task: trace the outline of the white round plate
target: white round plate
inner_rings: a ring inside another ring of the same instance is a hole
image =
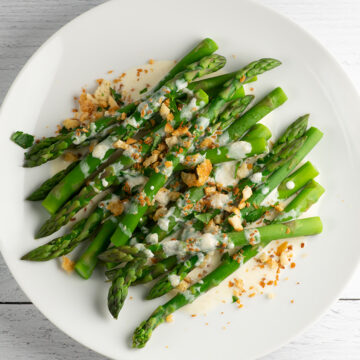
[[[108,2],[82,15],[64,27],[48,40],[27,63],[12,86],[1,108],[0,152],[2,156],[1,183],[1,251],[13,275],[29,298],[55,325],[82,344],[108,357],[121,360],[148,359],[206,359],[231,358],[254,359],[271,351],[287,342],[310,324],[332,304],[356,267],[360,252],[360,242],[353,226],[359,221],[359,164],[360,102],[354,87],[331,55],[309,35],[290,21],[263,6],[249,1],[227,0],[220,4],[212,0],[184,0],[180,2],[138,0]],[[9,140],[11,133],[18,129],[38,135],[50,135],[55,124],[68,115],[72,98],[84,84],[88,84],[111,69],[117,72],[144,63],[149,59],[176,59],[203,37],[212,37],[219,45],[219,52],[229,59],[226,70],[234,70],[259,57],[276,57],[284,63],[281,67],[261,76],[254,86],[259,96],[281,85],[290,99],[271,118],[271,127],[277,124],[282,128],[301,114],[311,113],[311,124],[320,128],[326,135],[309,157],[320,170],[322,184],[327,190],[319,210],[324,223],[324,233],[308,241],[306,258],[299,259],[297,266],[291,273],[292,281],[284,282],[276,289],[276,299],[256,298],[241,310],[224,303],[204,317],[192,318],[180,312],[176,314],[174,323],[159,326],[144,350],[130,349],[130,337],[134,329],[163,300],[147,302],[143,300],[144,290],[141,286],[130,291],[134,299],[127,301],[117,322],[111,318],[106,307],[107,284],[102,283],[100,273],[88,281],[63,273],[57,262],[35,263],[19,261],[21,255],[45,240],[35,242],[33,234],[46,214],[40,207],[23,200],[32,188],[48,175],[49,167],[25,169],[21,167],[23,152]],[[226,331],[221,328],[230,321]]]

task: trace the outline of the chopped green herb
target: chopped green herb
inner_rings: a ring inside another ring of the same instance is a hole
[[[234,176],[235,180],[237,176],[237,172],[240,166],[242,165],[243,161],[240,161],[236,163]]]
[[[122,103],[121,99],[122,97],[121,93],[117,93],[113,88],[110,88],[111,95],[118,104],[121,105]]]
[[[139,94],[143,94],[143,93],[147,92],[148,88],[146,87],[142,89],[139,93]]]
[[[20,131],[16,131],[18,132],[13,133],[10,139],[18,145],[25,149],[28,148],[33,145],[34,141],[34,136],[24,133]]]
[[[232,303],[234,303],[240,299],[236,296],[232,296]]]
[[[217,209],[211,212],[203,213],[201,213],[195,214],[195,218],[202,222],[202,223],[207,224],[209,223],[211,219],[215,217],[215,216],[221,212],[219,211],[221,210]]]

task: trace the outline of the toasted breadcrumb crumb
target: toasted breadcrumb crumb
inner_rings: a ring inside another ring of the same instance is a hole
[[[79,157],[77,155],[70,151],[69,151],[65,153],[64,153],[62,157],[64,161],[68,162],[72,162],[77,161]]]
[[[68,258],[69,257],[63,256],[62,257],[62,261],[61,265],[62,269],[69,273],[73,272],[75,266],[75,262]]]

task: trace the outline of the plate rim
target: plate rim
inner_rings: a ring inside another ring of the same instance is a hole
[[[297,31],[306,36],[307,41],[311,41],[326,54],[332,65],[336,67],[338,73],[351,89],[351,94],[356,95],[360,101],[360,91],[350,77],[350,76],[330,50],[328,49],[309,31],[287,16],[267,5],[255,0],[241,0],[241,2],[250,4],[253,6],[264,9],[273,15],[279,17],[289,25],[295,27]],[[119,2],[119,0],[111,0],[104,3],[96,5],[80,14],[62,26],[40,45],[32,55],[28,59],[16,76],[5,95],[2,103],[0,107],[0,121],[3,116],[3,108],[23,74],[46,46],[61,33],[78,21],[80,21],[91,13],[98,11],[98,8],[107,6],[111,7],[113,3]],[[358,253],[357,262],[353,264],[351,272],[333,297],[329,298],[326,306],[310,321],[300,329],[288,336],[286,340],[279,341],[260,354],[259,358],[274,352],[287,344],[295,338],[301,335],[323,316],[333,305],[337,301],[338,297],[351,280],[360,264],[360,255]],[[45,314],[46,310],[33,301],[29,293],[21,287],[17,278],[12,271],[14,264],[10,265],[2,249],[3,236],[0,236],[0,250],[3,256],[4,261],[17,284],[40,313],[58,329],[75,341],[85,347],[103,356],[109,357],[109,355],[104,354],[95,349],[91,344],[87,344],[71,335],[49,315]],[[352,135],[348,132],[350,121],[347,120],[343,130],[346,130],[347,140],[350,140],[352,149],[356,152],[356,157],[360,157],[360,145],[357,144]]]

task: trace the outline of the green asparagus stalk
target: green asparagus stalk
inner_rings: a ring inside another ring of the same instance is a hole
[[[199,77],[217,70],[225,65],[225,59],[218,55],[212,55],[188,66],[187,69],[180,73],[159,90],[152,95],[149,99],[139,104],[136,111],[122,123],[122,126],[117,127],[115,132],[100,143],[94,148],[93,152],[81,160],[80,164],[71,171],[48,195],[42,203],[45,208],[53,215],[65,202],[68,198],[82,186],[87,178],[97,169],[99,165],[105,162],[116,150],[112,144],[118,140],[123,140],[136,134],[144,123],[152,117],[160,108],[161,104],[171,92],[175,93],[182,90],[191,81]]]
[[[241,214],[244,220],[250,222],[259,217],[259,212],[262,213],[265,211],[262,203],[269,194],[288,176],[321,139],[323,135],[321,131],[314,127],[311,127],[305,134],[306,140],[302,146],[291,159],[284,164],[268,177],[268,179],[262,184],[257,187],[248,201],[251,205],[241,210]],[[298,141],[299,139],[294,140]]]
[[[275,222],[279,222],[290,221],[300,216],[300,214],[306,211],[315,203],[316,203],[321,196],[325,191],[325,190],[320,184],[313,180],[310,180],[296,197],[287,205],[285,210],[275,219]]]
[[[258,123],[253,126],[250,129],[244,136],[241,140],[248,141],[254,139],[265,138],[263,139],[268,140],[271,138],[272,134],[269,128],[264,125],[260,123]]]
[[[291,123],[279,139],[278,139],[270,153],[263,158],[258,159],[253,166],[252,175],[241,180],[238,184],[238,189],[241,190],[247,186],[254,187],[262,183],[276,170],[293,157],[306,140],[305,133],[308,121],[308,115],[299,118],[295,122]],[[276,151],[273,150],[275,147]]]
[[[90,128],[83,127],[55,137],[59,140],[53,142],[48,146],[41,147],[39,144],[35,144],[25,156],[24,167],[34,167],[39,166],[49,161],[57,158],[65,152],[68,149],[79,145],[84,142],[89,140],[102,138],[108,134],[112,133],[114,129],[109,126],[120,122],[120,115],[113,117],[103,117],[90,124]],[[127,108],[122,112],[126,113]],[[51,141],[46,141],[44,144]]]
[[[278,199],[280,200],[287,199],[301,188],[311,180],[315,178],[319,173],[312,163],[308,161],[291,174],[284,180],[282,182],[278,187]]]
[[[80,243],[88,238],[95,230],[101,222],[111,214],[107,207],[110,202],[118,200],[118,196],[114,194],[108,194],[99,204],[95,210],[88,216],[90,217],[81,220],[75,224],[70,233],[55,239],[31,251],[22,257],[22,260],[41,261],[45,261],[65,255],[69,253]]]
[[[237,118],[241,116],[250,103],[253,101],[254,97],[253,95],[246,95],[238,99],[232,101],[221,114],[218,121],[214,125],[209,128],[209,133],[212,134],[217,130],[223,130],[233,123]]]
[[[193,285],[186,291],[178,294],[173,298],[163,305],[158,307],[147,320],[141,323],[139,327],[135,330],[133,338],[133,347],[140,348],[144,347],[151,336],[154,329],[163,322],[164,322],[167,316],[189,303],[193,302],[195,299],[220,283],[240,267],[240,265],[246,262],[255,256],[261,249],[269,244],[273,240],[280,238],[315,235],[321,233],[322,229],[322,224],[320,218],[314,217],[312,218],[302,219],[283,224],[275,224],[281,226],[278,228],[273,228],[274,233],[269,233],[260,238],[259,243],[255,246],[248,246],[243,248],[242,252],[238,252],[237,256],[231,257],[227,254],[224,255],[222,262],[217,268],[202,279],[202,281]],[[268,229],[268,226],[263,227]]]
[[[112,281],[112,284],[109,290],[108,297],[108,307],[110,312],[116,320],[120,311],[128,294],[128,290],[129,286],[135,279],[139,277],[139,271],[141,272],[142,266],[146,263],[147,259],[146,257],[141,257],[129,263],[123,268],[118,269],[116,275]]]
[[[27,200],[32,201],[36,201],[43,200],[51,190],[51,189],[59,183],[72,169],[78,165],[79,161],[74,161],[76,162],[73,162],[64,169],[57,173],[47,180],[40,185],[40,187],[33,191],[27,198]]]
[[[195,62],[200,60],[204,57],[213,54],[218,48],[217,44],[213,40],[209,38],[205,38],[185,55],[182,59],[177,62],[176,64],[162,80],[154,87],[153,91],[156,91],[162,87],[166,83],[174,77],[179,73],[185,70],[187,66]]]
[[[287,99],[286,95],[281,88],[278,87],[271,92],[243,115],[228,128],[224,132],[219,138],[220,145],[227,142],[240,138],[249,128],[255,124],[265,116],[278,107],[284,103]]]
[[[217,90],[221,88],[227,81],[231,79],[236,75],[237,71],[234,71],[234,72],[221,75],[208,78],[192,82],[192,83],[188,85],[189,90],[195,91],[199,89],[201,89],[208,93],[209,90],[209,93]],[[250,83],[255,81],[257,80],[257,76],[252,76],[254,77],[249,78],[244,81],[244,84]]]
[[[196,267],[199,262],[199,255],[194,255],[188,259],[183,262],[179,262],[170,272],[170,273],[160,279],[155,284],[150,290],[145,299],[150,300],[161,296],[171,291],[176,286]]]
[[[116,228],[116,224],[113,217],[110,218],[104,222],[96,235],[89,245],[81,255],[77,261],[76,261],[74,269],[83,279],[89,279],[98,263],[98,257],[102,252],[106,250],[110,242],[110,236],[115,229]],[[125,255],[122,262],[129,262],[134,258],[130,255]],[[141,223],[142,225],[146,224],[147,218],[143,216]],[[117,269],[113,269],[117,273]]]

